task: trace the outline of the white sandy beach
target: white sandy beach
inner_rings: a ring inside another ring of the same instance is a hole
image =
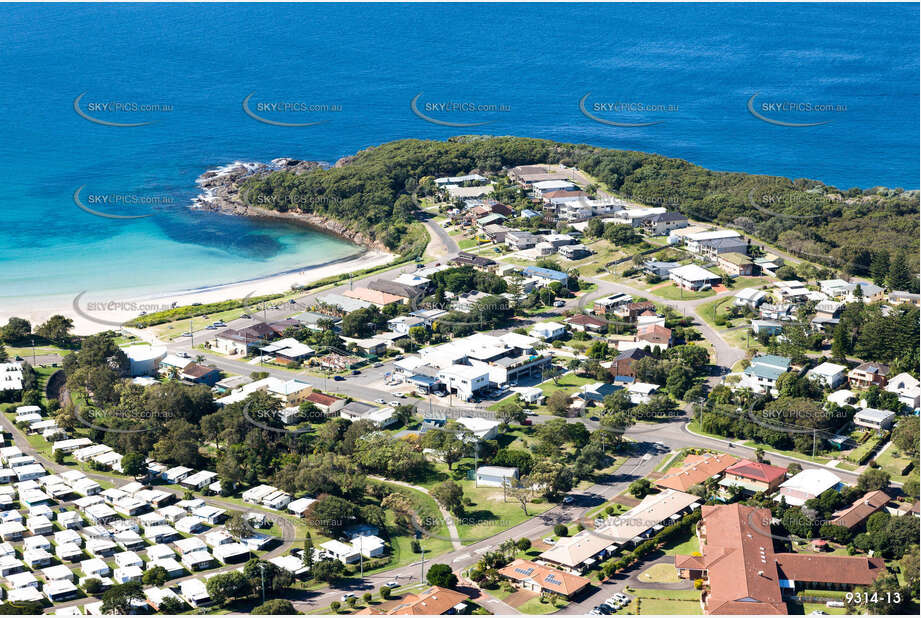
[[[195,303],[206,303],[290,291],[293,285],[302,286],[324,278],[344,273],[385,265],[394,259],[394,255],[383,251],[369,250],[354,259],[261,278],[200,289],[142,295],[132,292],[120,293],[116,291],[95,293],[91,292],[77,299],[75,295],[62,295],[31,298],[0,300],[0,325],[5,324],[12,315],[29,320],[34,328],[53,315],[61,314],[74,320],[74,333],[84,335],[117,328],[119,324],[138,316],[145,308],[148,313],[169,308],[174,301],[179,306]]]

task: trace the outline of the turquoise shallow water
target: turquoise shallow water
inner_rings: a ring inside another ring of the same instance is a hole
[[[383,141],[410,137],[443,138],[460,133],[513,134],[663,153],[716,169],[816,178],[838,186],[918,186],[918,5],[827,5],[429,5],[6,5],[0,23],[0,187],[0,299],[130,288],[142,291],[189,289],[257,277],[346,257],[358,248],[308,230],[187,210],[197,191],[194,180],[202,171],[237,160],[266,160],[280,156],[330,161]],[[87,192],[169,197],[173,201],[147,220],[104,221],[78,210],[71,201],[75,188],[85,185]],[[845,108],[829,113],[764,112],[789,121],[832,120],[821,127],[791,128],[765,123],[749,114],[745,102],[757,92],[759,102],[813,102]],[[668,111],[597,113],[623,121],[663,121],[649,127],[614,127],[592,121],[579,111],[578,101],[590,92],[589,109],[602,102],[640,103]],[[115,122],[157,121],[143,127],[121,128],[93,124],[73,112],[73,100],[85,91],[81,109],[107,102],[161,105],[161,112],[93,110],[94,116]],[[281,122],[327,121],[314,127],[286,127],[261,123],[243,113],[241,103],[249,93],[266,118]],[[412,114],[409,101],[421,92],[420,107],[441,121],[491,121],[489,125],[461,129],[427,122]],[[499,105],[504,111],[480,114],[438,112],[438,101]],[[272,111],[267,102],[333,106],[325,112]]]

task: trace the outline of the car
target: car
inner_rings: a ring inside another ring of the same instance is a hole
[[[596,608],[594,608],[588,612],[588,615],[603,615],[601,611],[600,611]]]
[[[206,330],[216,330],[218,327],[212,324],[205,327]]]
[[[239,317],[249,319],[251,318],[251,315],[247,313],[244,313]]]
[[[380,398],[379,398],[375,400],[375,403],[377,403],[381,405],[385,405],[386,403],[384,399]]]
[[[401,360],[404,358],[404,355],[400,354],[397,355],[392,358],[396,361]]]
[[[553,306],[556,307],[563,307],[565,306],[565,302],[561,300],[557,300],[553,302]]]
[[[182,358],[190,358],[190,355],[186,352],[180,352],[176,355]]]
[[[296,304],[296,301],[293,299],[289,299],[289,304]]]
[[[567,495],[563,498],[562,503],[565,504],[570,504],[574,502],[575,498],[572,496]]]
[[[356,597],[355,593],[347,592],[342,595],[341,600],[343,602],[345,602],[350,598]]]
[[[335,381],[344,381],[345,379],[344,377],[340,375],[337,375],[333,377],[334,382]]]
[[[360,375],[361,371],[359,370],[352,370],[351,373],[351,375]]]
[[[541,540],[546,544],[550,545],[554,545],[555,543],[555,541],[550,537],[548,537]]]
[[[184,337],[192,337],[193,333],[190,331],[186,331],[179,336]]]
[[[407,396],[406,393],[404,393],[400,392],[402,393],[397,393],[396,396],[400,398],[404,398],[404,400]]]
[[[394,400],[390,400],[387,405],[391,406],[392,407],[396,407],[400,405],[401,405],[399,401]]]
[[[522,425],[529,426],[531,426],[533,423],[534,422],[530,419],[525,419],[522,421]]]
[[[379,362],[378,362],[373,365],[374,368],[378,368],[383,366],[383,363]]]
[[[600,605],[595,608],[595,609],[603,615],[609,615],[613,612],[613,608],[610,607],[605,605]]]
[[[392,589],[400,586],[398,582],[394,581],[391,581],[384,584],[388,587]]]
[[[213,325],[217,327],[221,327],[226,326],[226,323],[224,321],[220,320],[213,322]]]

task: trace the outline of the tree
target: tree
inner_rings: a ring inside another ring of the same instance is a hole
[[[452,589],[456,587],[458,581],[457,577],[453,572],[450,566],[446,564],[436,563],[431,566],[428,571],[426,576],[427,582],[431,585]]]
[[[300,614],[289,600],[285,599],[271,599],[260,605],[253,608],[251,613],[255,615],[296,615]]]
[[[313,573],[314,579],[330,584],[336,581],[345,569],[343,563],[338,560],[324,559],[315,564]]]
[[[103,587],[101,580],[97,578],[89,578],[84,581],[83,586],[84,591],[89,595],[94,595],[101,591]]]
[[[234,510],[225,523],[225,528],[230,534],[238,539],[247,537],[252,533],[252,528],[246,519],[244,512]]]
[[[918,455],[919,435],[919,417],[915,416],[907,416],[900,419],[892,433],[892,438],[893,444],[901,450],[912,456]]]
[[[560,495],[570,491],[573,485],[573,476],[570,468],[561,463],[548,460],[540,460],[533,466],[530,476],[530,482],[534,484],[546,499],[553,501],[558,499]]]
[[[102,611],[103,614],[116,614],[125,615],[129,614],[134,601],[144,601],[146,598],[142,590],[142,583],[135,581],[111,586],[101,597],[103,602]]]
[[[640,478],[630,484],[628,491],[635,497],[641,499],[652,493],[653,487],[651,481],[645,478]]]
[[[505,495],[518,502],[526,516],[528,516],[527,504],[533,500],[535,493],[532,482],[528,476],[523,476],[519,478],[517,483],[513,485],[506,479]]]
[[[165,597],[159,604],[159,612],[164,615],[178,615],[184,613],[188,606],[184,601],[176,597]]]
[[[562,390],[558,390],[551,393],[547,400],[547,407],[552,413],[558,416],[565,416],[568,411],[569,407],[570,396]]]
[[[309,530],[305,532],[305,537],[302,556],[302,564],[308,569],[308,573],[312,576],[314,575],[311,573],[314,562],[314,547],[310,531]]]
[[[142,577],[142,582],[146,585],[158,587],[162,586],[169,578],[169,573],[163,566],[156,566],[145,571]]]
[[[391,588],[387,586],[382,586],[379,591],[380,596],[384,600],[389,600],[391,596]]]
[[[886,279],[886,284],[891,290],[898,291],[909,291],[912,287],[913,278],[908,263],[906,254],[904,250],[899,250],[891,261]]]
[[[124,474],[136,478],[146,471],[146,458],[143,454],[136,452],[129,452],[123,456],[121,466]]]
[[[666,388],[672,396],[679,399],[683,398],[687,390],[689,390],[693,384],[693,375],[691,371],[688,367],[681,365],[675,365],[668,372],[666,383]]]
[[[526,536],[516,541],[516,548],[520,551],[526,551],[530,549],[532,545],[531,541]]]
[[[463,490],[460,485],[449,479],[437,485],[430,490],[431,495],[437,500],[439,504],[454,515],[458,515],[462,514],[464,509],[463,500]]]
[[[858,477],[857,488],[863,492],[867,492],[884,489],[889,485],[890,479],[890,475],[883,470],[869,468]]]
[[[356,518],[359,508],[353,503],[337,496],[327,495],[321,497],[311,504],[306,514],[306,518],[309,524],[321,531],[324,535],[335,538],[343,528]]]
[[[915,545],[907,552],[904,555],[899,562],[899,567],[908,588],[912,591],[912,595],[916,596],[918,592],[919,582],[919,553],[919,546]]]
[[[332,601],[330,604],[330,608],[334,614],[338,613],[341,607],[341,603],[338,601]]]
[[[60,315],[53,315],[43,324],[36,328],[35,334],[57,345],[66,344],[71,340],[70,331],[73,327],[73,320]]]
[[[845,359],[850,350],[850,338],[847,327],[842,320],[834,327],[831,351],[832,358],[839,360]]]
[[[553,526],[553,531],[555,536],[562,537],[567,537],[569,533],[568,528],[565,524],[560,523]]]
[[[879,286],[884,286],[886,278],[888,274],[890,266],[889,251],[883,249],[873,252],[870,267],[870,274],[874,283]]]
[[[16,317],[10,317],[6,325],[0,328],[0,337],[5,343],[10,344],[20,343],[30,335],[32,330],[30,322],[24,319]]]
[[[216,604],[221,605],[225,604],[229,600],[244,597],[253,593],[253,588],[243,573],[235,571],[231,571],[224,573],[220,573],[206,580],[206,588],[210,597]]]

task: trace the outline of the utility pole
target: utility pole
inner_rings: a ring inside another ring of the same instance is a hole
[[[420,569],[420,583],[423,583],[425,581],[424,560],[424,547],[422,546],[420,541],[421,558]],[[417,532],[417,536],[420,536]]]
[[[192,324],[194,320],[190,317],[189,321],[190,323],[189,329],[191,345],[191,346],[194,351],[194,333]]]
[[[33,368],[36,364],[36,358],[35,347],[34,338],[31,339],[33,362],[33,364],[32,362]]]
[[[262,600],[263,606],[265,603],[265,588],[264,573],[265,563],[260,563],[261,580],[262,594]]]
[[[363,579],[363,536],[359,536],[359,543],[360,547],[359,551],[360,563],[360,578]]]
[[[813,459],[816,455],[816,431],[814,428],[813,434],[814,438],[813,443],[813,455],[812,453]]]

